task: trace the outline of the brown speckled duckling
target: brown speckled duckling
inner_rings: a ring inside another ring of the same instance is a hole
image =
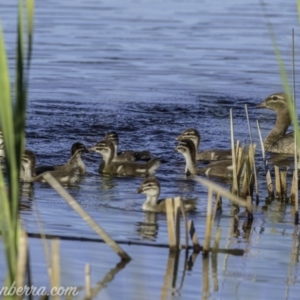
[[[105,139],[89,149],[89,151],[97,152],[102,155],[103,159],[99,167],[99,173],[105,173],[115,175],[120,175],[127,176],[125,175],[134,176],[146,176],[153,175],[156,170],[160,165],[160,161],[154,158],[145,163],[131,162],[113,162],[114,152],[114,147],[113,143],[109,140]]]
[[[39,166],[35,168],[35,172],[37,176],[38,175],[47,171],[61,170],[67,167],[67,165],[71,164],[71,163],[77,167],[80,174],[85,174],[86,170],[86,166],[82,160],[81,156],[83,153],[87,153],[88,151],[84,144],[80,143],[81,142],[77,142],[72,145],[71,150],[71,157],[67,163],[63,165],[47,166],[48,165],[43,166]]]
[[[105,136],[105,139],[109,140],[113,143],[114,147],[114,153],[113,162],[122,162],[140,160],[149,160],[151,159],[151,155],[149,151],[138,151],[128,150],[120,152],[118,152],[118,148],[119,142],[118,134],[114,131],[110,131],[112,132],[108,132]]]
[[[29,150],[25,150],[25,152],[22,158],[22,165],[21,169],[20,176],[21,181],[26,182],[33,182],[38,181],[45,182],[43,175],[45,172],[36,175],[35,170],[36,158],[33,152]],[[58,170],[50,171],[45,171],[50,173],[53,177],[63,184],[73,184],[79,182],[79,171],[76,166],[76,162],[70,160],[68,164],[64,165],[63,167]]]
[[[166,204],[165,199],[158,199],[158,198],[160,194],[160,184],[158,180],[156,178],[152,177],[148,177],[142,182],[140,186],[136,191],[136,193],[143,193],[147,196],[146,200],[142,206],[143,211],[160,212],[165,213],[166,211]],[[195,199],[191,199],[189,200],[184,200],[183,202],[183,206],[185,211],[194,211],[196,208],[196,201]]]
[[[200,152],[197,152],[198,148],[199,149],[201,137],[199,132],[195,129],[193,127],[182,132],[176,139],[174,139],[179,141],[185,139],[191,140],[194,143],[196,151],[195,153],[196,157],[196,160],[205,161],[207,161],[228,160],[232,158],[231,149],[225,149],[227,150],[219,149],[212,149],[204,150]]]
[[[196,150],[194,144],[191,140],[183,139],[175,149],[177,152],[181,153],[184,157],[186,162],[185,171],[186,176],[201,174],[206,174],[204,175],[209,176],[223,178],[228,178],[232,177],[232,160],[224,160],[213,162],[201,169],[198,168],[196,163],[195,154]]]

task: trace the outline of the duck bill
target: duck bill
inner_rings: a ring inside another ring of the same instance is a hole
[[[89,152],[95,152],[96,150],[96,146],[93,146],[89,148],[86,150]]]
[[[182,152],[181,151],[183,148],[184,147],[178,146],[174,149],[174,150],[178,152]]]
[[[137,193],[142,193],[143,191],[142,187],[141,187],[137,189],[136,192]]]
[[[82,149],[83,153],[88,153],[89,151],[89,149],[85,147]]]
[[[256,108],[266,108],[267,104],[265,99],[264,101],[257,105],[256,104]]]

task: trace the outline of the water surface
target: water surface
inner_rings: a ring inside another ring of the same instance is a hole
[[[236,139],[249,143],[244,104],[248,104],[254,138],[258,142],[254,120],[260,119],[264,137],[273,126],[275,117],[272,112],[257,110],[253,107],[271,93],[283,90],[271,42],[259,2],[247,1],[162,1],[134,0],[116,1],[76,1],[62,3],[55,0],[37,2],[33,57],[30,75],[30,90],[26,133],[27,147],[36,152],[39,164],[55,164],[67,161],[71,144],[80,141],[90,146],[102,139],[107,131],[114,130],[120,134],[120,149],[147,149],[164,161],[156,174],[162,185],[162,197],[174,196],[197,197],[197,211],[187,217],[194,220],[201,243],[204,236],[207,192],[205,188],[185,178],[183,158],[174,151],[176,136],[186,128],[194,127],[201,131],[202,148],[229,148],[229,108],[233,109]],[[210,261],[208,274],[203,271],[206,266],[200,254],[191,268],[184,273],[184,252],[180,254],[175,290],[166,289],[168,297],[179,299],[267,299],[297,299],[299,294],[298,236],[294,236],[293,209],[291,205],[279,202],[265,203],[266,192],[263,175],[260,168],[260,203],[255,210],[253,226],[249,229],[244,225],[245,219],[241,218],[237,224],[233,222],[231,205],[224,200],[223,213],[216,218],[214,229],[222,228],[220,247],[228,249],[236,248],[246,250],[244,256],[218,255],[217,270]],[[89,261],[92,266],[92,284],[96,288],[110,270],[115,274],[113,280],[104,283],[98,299],[117,299],[126,294],[129,299],[156,299],[164,295],[164,283],[169,251],[164,248],[122,245],[134,259],[117,273],[115,268],[120,259],[105,245],[91,242],[61,241],[62,281],[63,286],[84,286],[84,265]],[[79,185],[68,190],[89,214],[115,239],[125,242],[131,241],[155,244],[168,244],[165,215],[157,215],[156,226],[146,226],[153,217],[140,209],[145,196],[134,194],[142,179],[138,178],[108,178],[97,173],[100,157],[95,154],[85,155],[87,174]],[[23,195],[22,218],[29,233],[39,232],[36,215],[37,208],[46,234],[80,238],[98,238],[91,230],[53,190],[44,184],[36,184],[32,195]],[[291,31],[293,26],[298,34],[298,22],[296,2],[266,1],[265,6],[289,73],[291,71]],[[1,16],[10,64],[14,67],[16,6],[12,3],[2,4]],[[47,281],[45,260],[41,242],[30,238],[34,283],[39,286],[45,285]],[[206,273],[210,282],[206,292],[206,277]],[[258,166],[263,165],[258,154]],[[296,50],[296,67],[299,60]]]

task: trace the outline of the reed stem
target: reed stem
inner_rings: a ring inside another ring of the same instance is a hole
[[[250,140],[251,145],[250,146],[252,150],[250,151],[249,151],[249,160],[251,160],[250,165],[252,161],[253,167],[254,179],[255,185],[256,201],[256,205],[260,204],[259,203],[259,193],[258,188],[257,173],[255,159],[255,153],[253,141],[251,128],[249,119],[248,108],[247,104],[245,104],[245,109],[247,121],[248,128]],[[250,152],[253,156],[253,158],[251,157],[250,159]]]
[[[265,152],[264,145],[261,133],[259,121],[257,119],[256,121],[258,130],[260,141],[262,153],[264,166],[265,170],[266,179],[267,185],[268,194],[270,199],[274,199],[274,193],[272,181],[270,173],[268,166],[268,163],[265,156]]]
[[[63,199],[74,209],[91,228],[110,246],[123,260],[129,260],[131,259],[129,255],[106,233],[104,229],[99,226],[95,221],[77,202],[61,185],[51,174],[47,172],[43,177],[50,185],[54,189],[60,194]]]
[[[209,188],[208,191],[207,211],[206,220],[206,229],[204,242],[203,247],[203,253],[205,256],[208,252],[210,248],[210,244],[212,227],[212,188]]]
[[[236,152],[234,140],[234,133],[233,118],[232,109],[230,109],[230,120],[231,138],[232,157],[233,175],[233,179],[232,190],[233,194],[238,195],[238,184],[237,175],[236,156]]]
[[[90,264],[86,264],[85,267],[85,289],[86,297],[84,298],[89,299],[93,298],[92,297],[91,286],[91,268]]]

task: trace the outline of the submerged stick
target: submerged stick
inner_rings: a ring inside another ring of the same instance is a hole
[[[48,171],[43,177],[58,193],[82,218],[106,243],[108,245],[124,260],[129,260],[131,259],[129,255],[106,233],[105,230],[100,227],[97,223],[75,200],[61,185]]]
[[[247,104],[245,104],[245,109],[247,121],[249,134],[250,138],[251,148],[253,150],[252,155],[253,153],[253,160],[252,157],[250,159],[250,150],[249,153],[249,161],[252,160],[253,165],[253,169],[255,185],[256,201],[257,206],[259,203],[259,195],[258,188],[257,173],[255,159],[255,154],[254,156],[255,151],[253,148],[254,146],[252,137],[252,133],[250,125],[248,110]],[[251,162],[250,163],[251,165]]]
[[[274,192],[271,178],[270,171],[268,167],[268,163],[265,156],[265,151],[263,142],[260,127],[259,122],[260,121],[256,120],[260,141],[262,152],[263,159],[265,170],[267,186],[269,198],[274,199]]]

